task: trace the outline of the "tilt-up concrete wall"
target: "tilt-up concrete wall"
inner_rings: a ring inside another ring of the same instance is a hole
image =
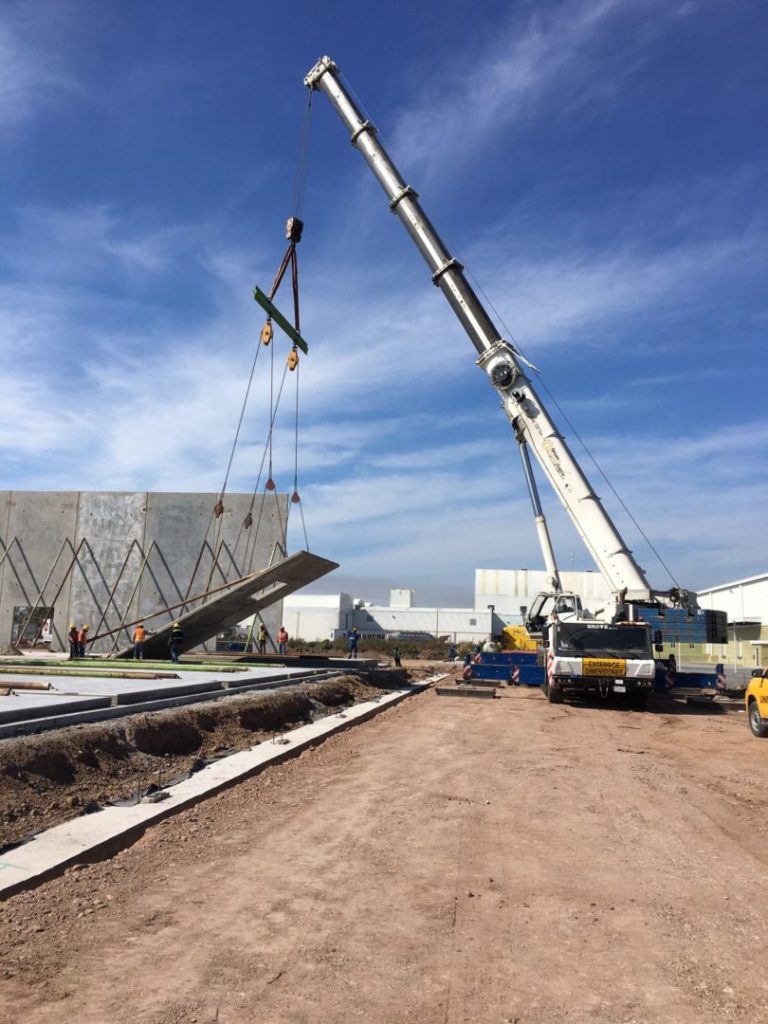
[[[0,491],[0,648],[19,641],[19,632],[32,614],[23,639],[48,638],[52,650],[65,650],[69,623],[90,624],[90,636],[120,630],[94,644],[91,650],[106,651],[124,644],[132,631],[122,626],[142,617],[148,630],[158,628],[174,618],[174,611],[152,616],[154,612],[270,564],[276,543],[282,544],[288,508],[288,495],[226,494],[223,513],[217,520],[212,514],[218,495],[202,493],[114,492],[46,492]],[[280,604],[263,612],[270,634],[274,636],[280,624]],[[247,513],[252,515],[252,526],[245,528]]]

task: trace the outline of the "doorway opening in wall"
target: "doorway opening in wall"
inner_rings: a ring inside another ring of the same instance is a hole
[[[13,615],[11,641],[12,646],[19,647],[30,647],[48,644],[52,641],[54,608],[50,607],[14,606]]]

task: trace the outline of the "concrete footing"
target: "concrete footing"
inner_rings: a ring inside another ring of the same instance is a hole
[[[435,693],[439,696],[456,696],[461,697],[494,698],[496,693],[495,687],[482,686],[471,684],[436,686]]]

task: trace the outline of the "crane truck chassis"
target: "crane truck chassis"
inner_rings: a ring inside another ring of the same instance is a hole
[[[574,691],[581,695],[593,695],[606,698],[614,694],[624,695],[635,706],[643,706],[654,689],[656,672],[649,627],[643,623],[608,623],[580,620],[560,621],[555,617],[544,626],[542,640],[545,653],[545,672],[542,688],[550,703],[561,703],[566,695]]]

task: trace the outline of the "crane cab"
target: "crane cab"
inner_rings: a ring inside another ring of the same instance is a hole
[[[552,592],[541,592],[535,596],[526,614],[524,624],[529,636],[536,638],[541,638],[543,629],[552,616],[556,615],[560,621],[565,621],[592,617],[584,610],[580,596],[574,592],[562,591],[558,593]]]

